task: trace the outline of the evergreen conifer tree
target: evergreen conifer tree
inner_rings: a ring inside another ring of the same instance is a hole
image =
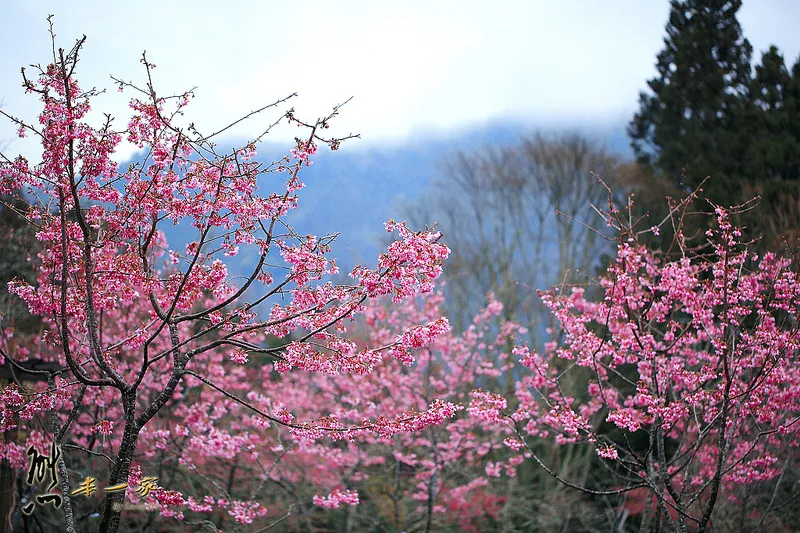
[[[751,87],[752,119],[748,122],[750,133],[750,142],[745,163],[746,174],[754,181],[794,180],[800,178],[797,164],[800,159],[800,143],[797,136],[800,117],[797,105],[797,90],[793,87],[792,78],[777,47],[773,46],[762,55],[761,63],[755,66],[755,74]]]
[[[738,186],[743,178],[742,166],[747,142],[746,123],[752,106],[748,98],[751,81],[751,45],[744,37],[736,15],[742,4],[741,0],[672,0],[664,47],[657,57],[657,75],[647,83],[651,91],[640,93],[640,108],[628,128],[634,150],[640,162],[691,188],[696,187],[707,175],[712,178],[706,185],[706,192],[720,203],[738,200]]]

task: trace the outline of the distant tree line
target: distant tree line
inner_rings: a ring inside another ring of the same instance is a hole
[[[633,212],[641,216],[636,229],[645,230],[661,221],[670,210],[667,196],[675,203],[702,188],[683,226],[687,239],[701,245],[714,216],[697,216],[714,212],[706,200],[725,206],[747,205],[738,220],[759,252],[795,241],[800,229],[800,56],[789,69],[778,48],[772,45],[754,65],[753,51],[737,19],[742,0],[672,0],[663,49],[657,56],[657,75],[647,82],[648,90],[640,94],[640,105],[627,129],[637,161],[628,163],[606,152],[602,144],[578,134],[531,136],[510,147],[488,147],[471,153],[457,153],[446,162],[424,201],[415,201],[412,217],[417,222],[437,220],[453,251],[446,270],[450,311],[458,326],[465,326],[457,317],[467,317],[476,311],[475,297],[491,291],[504,305],[505,318],[545,327],[548,314],[540,305],[535,290],[560,282],[585,283],[603,262],[596,260],[608,251],[596,232],[598,217],[591,207],[605,204],[608,193],[599,177],[618,197],[633,193]],[[651,245],[669,245],[673,240],[668,226],[659,235],[649,235]]]
[[[789,69],[777,46],[772,46],[762,54],[760,62],[753,65],[753,51],[737,19],[742,0],[673,0],[662,51],[657,56],[657,75],[648,82],[649,90],[640,94],[639,110],[627,128],[638,161],[651,176],[659,175],[684,190],[695,189],[709,177],[703,186],[705,196],[722,205],[739,205],[759,195],[763,207],[744,219],[753,237],[762,237],[765,246],[784,236],[796,233],[800,184],[800,57]]]
[[[778,48],[772,45],[757,61],[736,17],[743,2],[730,0],[673,0],[662,51],[657,55],[657,73],[640,96],[640,106],[627,128],[636,159],[627,162],[606,152],[602,144],[578,134],[529,136],[512,145],[457,153],[446,161],[431,189],[414,203],[409,215],[418,224],[436,220],[452,253],[444,268],[446,312],[457,330],[465,331],[489,292],[502,304],[502,319],[526,325],[532,346],[554,346],[564,333],[536,292],[554,286],[568,294],[575,285],[591,294],[597,276],[613,254],[615,243],[604,239],[607,228],[600,215],[610,200],[629,207],[631,236],[669,254],[680,241],[696,253],[714,255],[705,232],[716,224],[713,205],[745,207],[729,211],[743,230],[747,249],[759,253],[791,245],[795,251],[800,228],[800,57],[789,68]],[[538,442],[534,450],[549,464],[560,465],[566,477],[604,479],[608,474],[575,448],[561,448]],[[564,500],[557,506],[548,496],[553,487],[523,471],[519,479],[529,505],[550,505],[562,517],[564,530],[587,531],[592,529],[575,521],[576,501]],[[661,528],[639,514],[618,530],[652,531]],[[744,509],[772,496],[765,487],[753,485]],[[786,485],[794,484],[800,476],[793,465],[785,469]],[[581,502],[601,514],[607,501]],[[521,493],[508,493],[509,508],[515,508]],[[564,390],[573,390],[590,377],[583,376]],[[514,382],[512,373],[497,380]],[[684,234],[676,239],[676,228]]]

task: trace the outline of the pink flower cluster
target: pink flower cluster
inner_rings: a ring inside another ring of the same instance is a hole
[[[726,210],[717,208],[717,226],[707,232],[714,254],[693,256],[687,252],[671,261],[664,253],[653,253],[632,238],[623,238],[601,284],[602,294],[591,300],[582,286],[566,293],[551,291],[541,295],[560,325],[562,342],[539,354],[524,345],[513,348],[514,356],[531,372],[516,383],[512,417],[517,441],[506,440],[511,450],[528,453],[522,442],[531,437],[552,438],[558,444],[584,444],[595,447],[597,457],[617,462],[652,487],[664,482],[676,509],[685,512],[689,504],[708,497],[706,492],[717,480],[730,501],[744,496],[744,485],[776,480],[781,474],[780,461],[790,461],[800,439],[800,331],[795,324],[800,304],[800,283],[796,265],[773,254],[752,257]],[[508,425],[501,415],[508,403],[501,395],[476,390],[468,412],[477,419]],[[649,450],[631,446],[633,432],[652,442]],[[500,475],[496,461],[487,465],[486,476]]]
[[[359,504],[359,496],[357,491],[336,489],[328,495],[324,497],[317,495],[313,496],[313,503],[318,506],[328,509],[335,509],[344,504],[354,506]]]

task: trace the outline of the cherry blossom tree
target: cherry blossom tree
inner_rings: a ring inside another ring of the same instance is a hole
[[[797,478],[800,441],[800,334],[798,319],[800,300],[800,275],[794,262],[770,253],[754,256],[731,219],[735,212],[714,205],[717,225],[706,233],[706,245],[689,246],[681,230],[689,199],[676,205],[664,222],[648,230],[636,230],[627,214],[611,205],[605,213],[607,222],[621,233],[616,256],[600,282],[601,298],[587,299],[584,287],[561,288],[540,294],[560,324],[559,341],[550,343],[542,354],[520,344],[513,350],[520,365],[528,370],[511,397],[484,390],[475,391],[469,410],[475,417],[512,427],[517,436],[507,441],[509,448],[527,456],[549,475],[589,497],[616,502],[611,509],[612,526],[621,532],[630,513],[638,513],[640,531],[662,530],[679,531],[789,529],[785,506],[792,504],[791,487]],[[587,447],[596,453],[595,476],[581,480],[567,479],[537,453],[536,442],[545,439],[566,447]],[[673,247],[665,251],[651,250],[639,243],[639,236],[674,228]]]
[[[452,332],[434,283],[449,252],[437,231],[417,231],[390,219],[384,228],[395,237],[373,266],[356,266],[342,282],[331,252],[334,236],[301,235],[286,220],[300,204],[303,171],[322,145],[336,149],[347,138],[327,135],[339,106],[329,116],[306,123],[291,109],[268,121],[263,134],[240,147],[222,151],[218,139],[241,121],[279,110],[291,97],[276,101],[210,134],[185,121],[193,93],[165,96],[155,90],[156,67],[143,55],[144,84],[114,79],[120,90],[131,95],[131,119],[119,130],[109,116],[98,126],[88,112],[99,91],[81,89],[76,74],[85,37],[69,50],[58,49],[53,36],[53,58],[32,77],[23,69],[23,88],[43,103],[37,123],[0,113],[42,144],[41,162],[0,155],[0,194],[6,207],[35,232],[37,246],[30,258],[36,276],[8,282],[8,291],[25,303],[39,329],[31,336],[6,317],[0,325],[0,355],[12,381],[0,391],[1,459],[18,469],[51,463],[58,474],[35,479],[17,507],[34,505],[41,530],[81,528],[96,512],[101,532],[116,532],[123,522],[133,530],[157,530],[172,520],[208,530],[285,527],[314,531],[333,522],[344,530],[476,530],[546,527],[532,517],[519,474],[532,467],[606,509],[606,525],[619,531],[786,529],[799,473],[800,383],[798,313],[800,286],[795,262],[772,254],[753,255],[733,220],[736,211],[714,206],[717,223],[698,245],[681,232],[691,197],[674,205],[663,222],[645,230],[610,201],[603,218],[619,235],[616,254],[594,292],[566,285],[540,294],[559,326],[542,352],[532,349],[524,327],[503,319],[503,306],[491,296],[463,332]],[[304,132],[286,156],[268,165],[256,157],[263,136],[282,121]],[[123,139],[140,148],[140,157],[124,169],[113,159]],[[178,224],[192,228],[193,241],[169,245],[164,230]],[[645,235],[672,233],[672,247],[657,252],[641,243]],[[567,456],[581,453],[592,459],[580,477],[565,467]],[[238,254],[257,257],[252,269],[240,278],[231,273]]]
[[[109,116],[97,127],[86,117],[98,91],[81,89],[76,76],[85,36],[69,50],[57,48],[53,34],[53,58],[32,77],[22,69],[24,89],[43,103],[36,124],[0,111],[18,126],[19,136],[34,136],[42,145],[41,162],[3,155],[0,164],[0,195],[22,191],[27,208],[8,203],[35,231],[43,250],[35,257],[36,283],[16,279],[7,285],[44,324],[34,340],[15,337],[13,324],[5,323],[1,356],[12,371],[22,372],[27,360],[40,359],[56,364],[56,370],[35,370],[44,385],[34,386],[18,379],[1,392],[3,432],[18,427],[25,435],[2,445],[2,457],[19,469],[27,465],[31,448],[43,452],[53,444],[65,528],[73,532],[84,504],[74,492],[84,485],[71,472],[88,477],[97,472],[104,495],[99,530],[117,532],[124,509],[144,505],[181,518],[184,508],[196,513],[226,513],[241,525],[250,523],[269,512],[256,501],[273,461],[281,461],[281,438],[333,450],[333,443],[372,435],[383,440],[439,424],[455,414],[458,406],[429,395],[426,403],[389,410],[352,407],[321,406],[306,418],[296,417],[292,386],[282,387],[296,372],[309,380],[314,374],[363,375],[378,371],[388,358],[409,362],[409,350],[424,346],[449,329],[442,317],[411,326],[376,346],[358,346],[347,331],[372,299],[386,296],[394,306],[431,291],[449,250],[432,231],[413,232],[404,223],[388,222],[385,228],[397,236],[373,267],[358,266],[350,273],[351,283],[337,284],[325,280],[339,271],[329,254],[333,237],[300,236],[284,220],[298,205],[298,193],[304,186],[300,174],[322,144],[336,150],[344,139],[324,135],[339,108],[326,117],[305,123],[291,109],[269,123],[290,122],[306,132],[287,157],[268,165],[256,160],[256,149],[264,134],[239,148],[222,153],[216,140],[238,121],[209,135],[182,121],[193,93],[164,97],[154,88],[155,65],[142,55],[146,84],[115,80],[120,90],[131,94],[131,120],[119,131]],[[261,486],[235,487],[248,498],[221,497],[237,478],[231,470],[229,487],[197,487],[222,471],[216,460],[265,465]],[[244,248],[256,251],[258,262],[244,279],[234,279],[226,264]],[[313,498],[321,509],[356,503],[359,496],[343,487]],[[169,247],[163,229],[176,224],[192,226],[197,237],[184,247]],[[141,159],[121,169],[113,157],[122,139],[139,147]],[[149,466],[173,464],[171,483],[196,489],[191,494],[173,490]],[[248,114],[249,119],[280,107],[288,97]],[[152,482],[153,492],[136,490],[146,478]]]
[[[502,440],[513,435],[512,429],[473,418],[462,409],[447,424],[431,426],[420,432],[410,432],[389,436],[366,432],[333,450],[327,445],[284,439],[279,452],[284,455],[273,471],[274,478],[290,480],[293,491],[324,494],[349,487],[358,490],[361,505],[347,514],[341,529],[357,531],[379,527],[399,531],[440,531],[447,527],[462,531],[482,531],[500,524],[520,457],[507,457]],[[296,405],[303,405],[306,419],[320,417],[330,404],[341,406],[336,418],[354,425],[364,408],[368,414],[397,414],[423,409],[436,397],[464,407],[476,382],[494,386],[502,373],[493,362],[511,337],[525,333],[523,327],[501,320],[502,305],[492,297],[463,334],[453,334],[441,317],[444,296],[437,292],[396,306],[375,300],[368,306],[355,333],[364,345],[395,345],[394,357],[368,374],[331,375],[294,373],[283,381],[270,383]],[[398,339],[397,330],[406,332]],[[504,357],[511,367],[509,353]]]

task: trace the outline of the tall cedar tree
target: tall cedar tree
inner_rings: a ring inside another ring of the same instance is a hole
[[[744,124],[748,115],[752,47],[744,36],[735,15],[743,3],[739,0],[672,0],[664,47],[657,57],[657,76],[648,82],[650,93],[640,93],[640,109],[628,127],[633,148],[641,163],[665,173],[669,178],[691,188],[697,187],[707,175],[713,177],[704,187],[709,196],[722,204],[739,201],[746,139]]]
[[[761,63],[755,66],[755,74],[751,87],[752,109],[753,117],[748,123],[751,131],[746,170],[748,176],[752,176],[760,181],[773,180],[796,180],[800,178],[800,62],[796,63],[790,74],[777,47],[771,46],[767,52],[763,53]]]
[[[760,64],[756,65],[750,89],[746,135],[748,140],[743,163],[743,174],[749,178],[749,183],[745,185],[743,198],[760,196],[762,207],[754,213],[750,213],[745,222],[753,236],[764,236],[763,244],[767,246],[786,240],[791,244],[797,244],[800,215],[800,59],[790,72],[776,46],[771,46],[769,50],[763,53]]]

